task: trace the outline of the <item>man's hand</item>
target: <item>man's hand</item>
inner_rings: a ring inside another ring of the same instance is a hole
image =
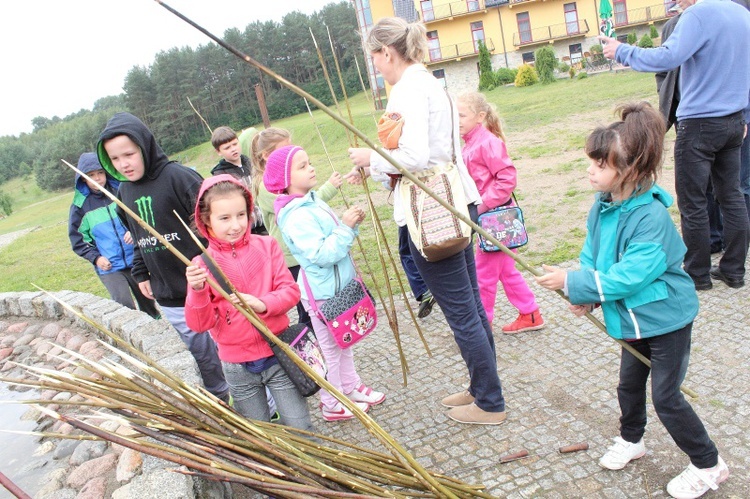
[[[616,39],[603,36],[598,36],[599,41],[602,43],[602,51],[604,56],[608,59],[614,60],[618,46],[622,43],[616,40]]]

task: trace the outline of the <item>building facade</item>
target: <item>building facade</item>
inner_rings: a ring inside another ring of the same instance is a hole
[[[598,43],[600,0],[352,0],[357,10],[360,29],[364,38],[369,32],[369,28],[382,17],[399,16],[409,21],[421,20],[427,28],[429,51],[424,63],[447,88],[456,93],[477,88],[479,79],[478,62],[478,51],[480,40],[490,50],[493,69],[504,67],[515,69],[524,62],[534,64],[534,50],[546,45],[552,46],[559,60],[572,64],[580,63],[588,55],[590,46]],[[675,5],[675,0],[610,0],[613,8],[613,21],[618,39],[624,42],[629,33],[635,32],[639,40],[654,25],[660,33],[662,25],[674,14],[669,10]],[[371,63],[367,62],[371,85],[380,98],[387,88]]]

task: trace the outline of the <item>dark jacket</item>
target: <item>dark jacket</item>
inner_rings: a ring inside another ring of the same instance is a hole
[[[676,110],[680,100],[679,83],[679,67],[673,70],[665,72],[656,72],[655,76],[659,98],[659,109],[666,122],[667,126],[666,131],[676,122]],[[671,34],[680,18],[681,14],[672,18],[663,26],[661,36],[661,42],[664,43]]]
[[[116,204],[98,190],[91,190],[83,177],[77,174],[75,180],[75,193],[70,210],[68,232],[73,251],[93,264],[98,274],[106,274],[131,268],[133,260],[133,246],[125,243],[123,238],[127,230],[116,213]],[[78,167],[84,174],[103,169],[94,152],[82,154],[78,162]],[[111,193],[117,193],[119,182],[107,173],[107,182],[104,187]],[[111,270],[105,271],[96,266],[96,260],[102,255],[111,262]]]
[[[223,158],[211,171],[212,176],[223,174],[228,174],[241,181],[247,188],[252,190],[252,166],[249,158],[244,155],[240,155],[241,166],[237,166]],[[261,209],[255,204],[253,212],[253,222],[251,232],[255,234],[268,235]]]
[[[202,178],[197,172],[169,159],[158,144],[150,130],[136,117],[128,113],[118,113],[110,119],[100,137],[97,148],[99,160],[106,171],[122,181],[117,196],[128,207],[156,230],[176,249],[189,259],[199,254],[200,250],[173,211],[186,223],[190,223]],[[162,244],[122,210],[118,210],[118,214],[126,223],[136,244],[132,274],[137,282],[150,281],[154,296],[160,305],[168,307],[183,307],[185,301],[187,285],[185,273],[185,265]],[[130,182],[114,168],[104,147],[105,141],[121,135],[129,137],[141,150],[145,171],[141,179]]]

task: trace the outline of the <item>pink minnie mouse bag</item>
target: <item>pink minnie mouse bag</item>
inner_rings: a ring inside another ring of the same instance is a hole
[[[342,348],[348,348],[360,341],[374,330],[377,324],[377,317],[375,305],[370,294],[359,276],[351,280],[347,285],[340,289],[338,267],[334,266],[337,292],[333,297],[327,300],[318,308],[303,270],[303,279],[308,298],[312,308],[317,317],[326,324],[338,345]]]

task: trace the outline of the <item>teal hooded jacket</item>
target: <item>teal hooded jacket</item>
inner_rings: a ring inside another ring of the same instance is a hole
[[[673,332],[692,322],[698,311],[698,299],[693,282],[682,267],[686,248],[666,208],[672,204],[672,197],[657,185],[638,195],[634,195],[620,203],[611,202],[600,193],[590,211],[587,223],[588,235],[580,256],[581,270],[567,273],[567,293],[572,304],[601,304],[608,333],[612,337],[626,340],[652,337]]]

